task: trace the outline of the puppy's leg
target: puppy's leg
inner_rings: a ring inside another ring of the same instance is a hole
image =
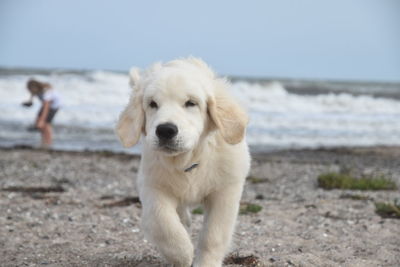
[[[193,246],[191,242],[190,237],[185,228],[181,222],[177,212],[177,204],[175,200],[166,196],[159,192],[151,194],[149,192],[142,201],[143,206],[142,217],[142,227],[144,230],[146,237],[151,240],[165,258],[176,267],[189,267],[193,260]]]
[[[177,209],[177,211],[182,223],[183,223],[186,229],[188,230],[190,229],[191,221],[191,215],[189,211],[188,207],[181,205],[179,205]]]
[[[220,191],[215,192],[208,196],[205,202],[206,214],[204,220],[204,225],[200,236],[198,249],[196,252],[194,267],[221,267],[225,254],[228,250],[238,212],[240,199],[242,191],[242,184],[238,183],[227,187]]]

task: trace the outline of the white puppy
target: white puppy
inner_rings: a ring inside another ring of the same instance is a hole
[[[130,83],[133,90],[129,103],[120,116],[116,129],[122,143],[126,148],[136,144],[143,134],[144,142],[137,184],[143,208],[142,215],[142,227],[147,238],[152,241],[169,262],[180,267],[196,266],[211,267],[221,266],[230,243],[238,210],[244,182],[250,166],[250,158],[245,138],[245,130],[248,120],[246,114],[227,92],[229,84],[226,80],[215,77],[213,72],[201,59],[191,58],[176,60],[163,64],[157,63],[144,72],[133,68],[130,73]],[[199,238],[199,242],[195,253],[187,228],[190,223],[190,214],[188,208],[201,202],[205,209],[204,225]]]

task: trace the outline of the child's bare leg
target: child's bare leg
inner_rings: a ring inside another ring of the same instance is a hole
[[[42,146],[47,147],[51,146],[52,144],[52,128],[51,124],[47,123],[45,123],[44,127],[43,127],[41,132],[42,134]]]

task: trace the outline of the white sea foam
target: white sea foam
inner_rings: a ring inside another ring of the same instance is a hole
[[[244,82],[233,84],[233,89],[250,110],[251,120],[248,135],[251,144],[270,144],[280,146],[313,147],[324,146],[384,145],[400,145],[400,140],[400,101],[392,99],[376,98],[367,95],[355,96],[348,94],[298,95],[288,93],[280,83],[272,83],[268,85],[250,85]]]
[[[87,75],[65,74],[55,74],[48,76],[36,75],[35,78],[50,82],[56,90],[60,91],[63,101],[63,111],[57,115],[57,123],[65,125],[88,127],[110,127],[114,122],[118,113],[126,103],[129,94],[128,79],[126,75],[102,72],[93,72]],[[19,75],[0,79],[0,120],[9,120],[27,123],[31,121],[36,116],[37,108],[30,109],[22,108],[20,103],[29,96],[26,86],[26,82],[30,76]],[[36,102],[36,107],[40,104]]]
[[[297,147],[395,145],[400,145],[400,101],[392,99],[376,98],[366,95],[356,96],[348,94],[301,95],[290,93],[278,82],[267,84],[253,84],[243,81],[233,83],[232,92],[237,98],[249,111],[251,120],[248,131],[248,140],[251,145],[270,147]],[[34,75],[37,79],[50,82],[57,91],[62,95],[64,106],[55,119],[55,123],[62,126],[65,147],[77,141],[81,147],[94,140],[98,140],[97,144],[108,142],[114,146],[118,146],[112,130],[119,113],[127,103],[130,92],[127,75],[101,71],[95,71],[83,74],[54,73],[47,75]],[[12,142],[29,139],[30,133],[16,133],[15,125],[21,125],[26,126],[33,122],[40,103],[29,109],[22,107],[20,103],[28,98],[28,93],[26,89],[26,81],[32,76],[24,75],[9,75],[0,77],[0,121],[3,125],[0,130],[0,141],[15,140]],[[14,125],[11,129],[8,125]]]

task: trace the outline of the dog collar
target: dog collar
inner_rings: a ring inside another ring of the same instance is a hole
[[[184,172],[189,172],[195,168],[198,167],[199,164],[197,163],[192,164],[190,167],[189,167],[184,170]]]

